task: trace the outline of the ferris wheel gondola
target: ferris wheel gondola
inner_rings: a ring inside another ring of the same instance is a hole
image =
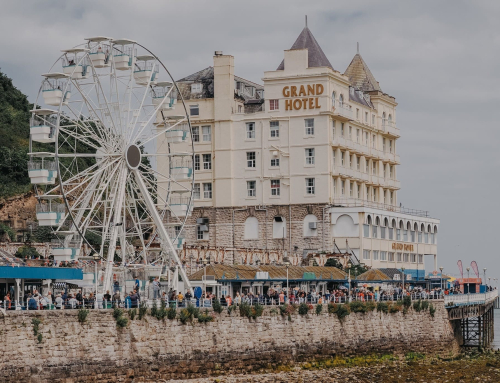
[[[186,106],[176,108],[175,116],[169,114],[178,101],[184,104],[176,83],[163,63],[150,51],[133,40],[112,38],[100,36],[86,39],[86,44],[64,50],[49,72],[45,74],[36,103],[31,122],[29,175],[39,200],[37,215],[40,225],[51,226],[55,236],[52,253],[55,260],[78,260],[83,242],[106,262],[102,291],[110,290],[114,266],[118,263],[122,265],[156,265],[172,261],[176,264],[187,288],[191,286],[177,253],[184,243],[182,231],[193,205],[194,149],[189,118]],[[168,79],[158,83],[159,78]],[[157,251],[158,242],[162,251]]]

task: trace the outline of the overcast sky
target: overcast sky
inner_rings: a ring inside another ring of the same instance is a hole
[[[402,185],[398,200],[406,207],[429,210],[432,217],[441,219],[438,245],[439,263],[451,274],[458,274],[456,263],[461,258],[465,266],[475,259],[481,269],[486,266],[488,276],[499,277],[500,263],[498,243],[500,209],[499,196],[499,148],[500,135],[496,118],[500,102],[499,83],[500,31],[498,24],[500,9],[499,1],[358,1],[237,1],[233,0],[187,1],[138,1],[114,0],[100,1],[32,0],[12,1],[2,0],[0,16],[0,67],[33,102],[41,82],[40,74],[47,72],[61,51],[81,43],[84,37],[99,35],[134,39],[147,47],[161,58],[176,79],[211,65],[214,50],[235,56],[236,75],[261,83],[264,70],[275,70],[283,58],[283,50],[289,49],[304,26],[304,15],[308,14],[308,24],[335,69],[343,72],[356,52],[356,42],[360,42],[360,52],[383,90],[397,99],[397,124],[401,132],[398,148],[401,159],[398,175]],[[432,262],[427,258],[428,270]]]

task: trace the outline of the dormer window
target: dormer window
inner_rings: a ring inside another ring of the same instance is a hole
[[[197,94],[195,93],[201,93],[203,87],[201,83],[194,83],[192,84],[191,85],[191,93]]]
[[[350,89],[350,93],[353,97],[354,95],[354,88],[351,87]]]

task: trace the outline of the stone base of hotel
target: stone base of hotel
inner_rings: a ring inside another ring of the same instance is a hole
[[[178,319],[161,321],[149,316],[141,320],[130,321],[126,328],[118,328],[110,310],[91,311],[84,324],[78,323],[78,310],[9,313],[1,319],[2,330],[0,344],[1,365],[0,378],[1,382],[82,382],[131,381],[135,378],[157,381],[164,379],[182,379],[231,373],[242,373],[271,368],[281,365],[341,355],[348,356],[375,353],[403,354],[411,351],[432,354],[451,355],[460,349],[443,303],[436,300],[434,318],[427,312],[416,312],[411,309],[406,313],[385,314],[375,311],[367,313],[352,313],[341,323],[334,314],[327,314],[325,305],[323,314],[292,315],[292,321],[266,308],[263,316],[251,321],[237,312],[229,316],[226,311],[215,315],[214,322],[182,325]],[[42,337],[41,343],[34,334],[32,321],[35,317],[41,321],[38,332]]]

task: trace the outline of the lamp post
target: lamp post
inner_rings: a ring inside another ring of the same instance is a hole
[[[286,267],[286,300],[288,304],[289,302],[289,269],[290,263],[289,261],[285,261],[284,263]]]
[[[98,262],[100,258],[99,254],[95,253],[94,252],[93,259],[94,257],[95,269],[95,290],[97,295],[98,284],[97,278],[97,262]]]
[[[203,287],[203,292],[206,293],[206,272],[207,260],[205,257],[202,262],[203,262],[204,268],[204,276],[203,285],[204,289]]]
[[[470,286],[469,277],[470,267],[467,267],[466,269],[468,278],[466,279],[468,279],[467,286],[467,294],[470,294]]]
[[[488,277],[488,284],[490,287],[491,289],[491,277]]]
[[[442,266],[440,267],[439,268],[441,274],[440,275],[440,287],[443,291],[444,290],[443,285],[443,275],[442,273],[444,268]]]
[[[405,267],[401,267],[402,275],[402,295],[404,295],[405,287],[404,281],[405,273],[404,275]]]
[[[484,283],[486,286],[486,270],[488,269],[484,268],[483,267],[484,279]]]
[[[348,297],[349,303],[351,300],[351,277],[350,273],[352,265],[349,261],[347,264],[348,270]]]

